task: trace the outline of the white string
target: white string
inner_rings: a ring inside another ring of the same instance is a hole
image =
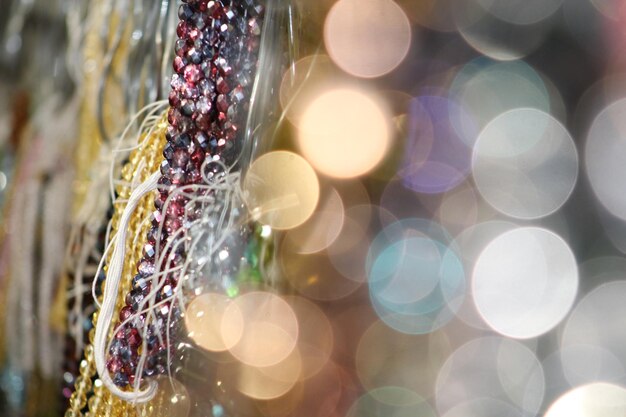
[[[143,197],[151,191],[156,190],[161,173],[157,171],[141,184],[132,192],[127,205],[120,218],[116,234],[112,241],[114,245],[106,280],[103,299],[97,322],[94,343],[94,354],[97,371],[104,385],[115,395],[124,400],[137,403],[146,402],[153,398],[157,389],[157,382],[150,381],[147,388],[143,390],[123,391],[113,383],[106,367],[106,359],[107,337],[114,313],[125,258],[126,242],[126,237],[132,214]]]

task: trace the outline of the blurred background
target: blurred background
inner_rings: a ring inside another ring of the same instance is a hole
[[[266,15],[260,60],[256,82],[261,100],[251,108],[249,122],[261,118],[250,160],[242,163],[243,183],[250,212],[264,237],[273,236],[272,259],[260,280],[274,283],[235,293],[205,292],[185,301],[186,350],[193,351],[162,386],[166,400],[141,414],[170,416],[375,417],[614,417],[626,415],[626,100],[626,1],[610,0],[277,0],[261,3],[277,13]],[[180,3],[173,1],[1,0],[0,31],[0,298],[2,361],[0,415],[56,416],[64,414],[81,367],[83,344],[76,341],[92,330],[93,299],[79,310],[66,262],[75,214],[95,178],[116,179],[98,155],[114,152],[110,145],[143,106],[168,98]],[[257,217],[254,208],[270,206],[285,196],[294,201]],[[103,234],[111,214],[105,201],[98,225]],[[97,271],[85,268],[85,286],[90,286]],[[104,247],[95,245],[90,255],[98,263]],[[87,391],[99,390],[97,375]],[[80,409],[89,414],[88,396]]]

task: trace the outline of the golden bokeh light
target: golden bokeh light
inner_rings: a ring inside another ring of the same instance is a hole
[[[298,253],[307,254],[318,252],[326,248],[335,241],[342,228],[344,220],[344,209],[342,200],[335,188],[331,188],[321,199],[317,211],[313,214],[309,220],[299,227],[288,231],[286,235],[286,239],[297,248]]]
[[[352,178],[366,174],[382,161],[390,147],[391,137],[388,119],[382,107],[371,96],[359,91],[345,88],[325,92],[313,100],[305,112],[299,124],[298,143],[305,158],[320,172],[330,177],[343,178]]]
[[[291,286],[302,295],[310,299],[321,301],[327,301],[338,300],[352,294],[364,282],[348,279],[341,275],[333,265],[327,254],[323,252],[307,255],[300,254],[295,252],[292,246],[287,243],[280,246],[280,257],[282,269],[285,277]]]
[[[237,386],[238,390],[249,397],[261,400],[268,400],[278,398],[284,395],[293,388],[300,378],[302,367],[302,361],[298,349],[294,349],[285,359],[280,362],[270,366],[264,367],[257,367],[244,364],[239,364],[239,371],[237,377]]]
[[[388,73],[395,69],[405,58],[409,50],[411,42],[411,29],[409,20],[403,10],[393,0],[339,0],[328,13],[324,27],[324,37],[326,48],[334,62],[346,72],[359,77],[369,78],[378,77]]]
[[[329,320],[321,309],[314,303],[302,297],[296,296],[286,296],[285,299],[292,307],[297,316],[300,330],[299,334],[298,347],[302,360],[302,378],[307,379],[316,375],[328,362],[332,353],[334,342],[333,333]]]
[[[348,77],[336,66],[328,55],[320,54],[316,54],[307,56],[293,63],[285,72],[281,81],[279,97],[284,116],[294,125],[298,125],[299,121],[307,107],[314,98],[319,95],[320,91],[326,91],[337,87],[338,84],[346,82]]]
[[[217,352],[227,350],[240,340],[243,330],[243,319],[241,315],[237,314],[238,310],[234,310],[228,317],[229,322],[224,322],[224,313],[227,307],[231,303],[231,299],[224,295],[216,293],[206,293],[194,298],[187,308],[185,314],[185,322],[189,337],[197,344],[204,349]],[[230,344],[226,344],[224,334],[226,334],[226,338]]]
[[[275,151],[263,155],[254,161],[246,174],[243,185],[247,206],[253,218],[276,229],[282,230],[294,228],[305,222],[313,213],[318,203],[320,190],[318,178],[308,162],[297,154],[286,151]]]
[[[436,331],[427,336],[421,335],[411,335],[400,333],[389,327],[383,321],[377,321],[370,326],[360,339],[355,356],[355,361],[358,377],[364,387],[369,390],[389,386],[399,386],[407,388],[424,397],[430,397],[434,395],[433,387],[437,377],[437,372],[442,365],[446,356],[451,353],[450,341],[442,331]],[[417,374],[416,369],[420,370]]]
[[[299,328],[296,316],[290,305],[279,296],[266,292],[252,292],[237,297],[225,309],[222,324],[222,333],[226,346],[233,346],[228,349],[232,355],[244,364],[257,367],[266,367],[274,365],[286,359],[295,348],[298,338]],[[235,321],[239,315],[243,318],[243,330],[239,339],[235,338],[236,334],[229,332],[225,326],[232,321]]]

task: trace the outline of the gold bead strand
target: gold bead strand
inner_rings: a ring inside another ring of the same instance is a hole
[[[94,330],[89,333],[90,344],[85,348],[85,358],[80,367],[80,375],[75,386],[76,390],[70,398],[70,407],[65,416],[70,417],[83,417],[82,409],[88,405],[88,415],[93,417],[110,416],[135,415],[134,406],[121,400],[114,396],[97,380],[93,388],[90,381],[95,375],[95,361],[93,355],[93,344]],[[128,200],[132,191],[130,185],[133,181],[143,181],[153,172],[159,168],[159,158],[165,144],[165,132],[167,125],[164,119],[159,122],[151,135],[142,137],[140,147],[131,153],[130,161],[122,169],[122,185],[117,188],[120,201]],[[123,277],[116,304],[118,312],[121,308],[126,291],[130,289],[137,262],[141,257],[144,243],[151,223],[146,221],[148,214],[153,211],[155,195],[151,194],[143,198],[133,216],[129,225],[128,239],[126,245],[130,248],[124,262]],[[112,233],[116,233],[119,220],[126,205],[121,203],[115,205],[114,213],[112,217]],[[113,322],[109,331],[109,336],[113,335],[117,323]],[[141,160],[145,161],[141,172],[136,172],[142,165]],[[94,326],[97,320],[97,311],[93,317]],[[139,236],[138,240],[134,242],[135,236]]]

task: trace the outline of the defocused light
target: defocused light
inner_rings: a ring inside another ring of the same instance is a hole
[[[626,281],[614,281],[600,286],[585,296],[573,310],[563,330],[561,344],[563,351],[573,346],[587,345],[587,352],[596,347],[595,352],[604,352],[601,356],[609,354],[620,363],[622,369],[626,368],[626,334],[623,330],[623,322],[615,317],[626,317]],[[584,364],[574,363],[569,359],[580,358],[576,353],[570,353],[568,358],[567,353],[561,356],[566,376],[570,378],[577,375],[578,381],[584,376],[587,382],[592,375],[602,379],[610,380],[616,377],[616,372],[619,368],[588,364],[589,368]],[[626,383],[626,377],[623,373],[619,375],[621,384]],[[580,351],[580,347],[575,350],[570,352]],[[626,278],[626,272],[621,275]],[[598,374],[601,370],[605,374]]]
[[[463,108],[448,98],[437,96],[424,96],[417,98],[411,102],[408,115],[408,136],[405,152],[406,157],[399,174],[404,180],[405,186],[415,191],[425,193],[440,193],[451,189],[463,182],[469,173],[471,164],[471,148],[464,136],[474,138],[477,130],[470,128],[471,122],[467,121],[462,132],[455,129],[452,120],[467,120],[468,116]]]
[[[288,231],[285,237],[290,243],[295,246],[297,252],[304,254],[308,254],[318,252],[330,246],[337,238],[343,226],[345,213],[342,200],[337,191],[333,187],[321,198],[316,212],[302,225],[297,228]]]
[[[359,398],[352,406],[345,417],[378,417],[382,416],[389,417],[413,416],[426,417],[436,417],[435,413],[427,402],[421,397],[415,393],[405,388],[399,387],[382,387],[370,391]]]
[[[519,409],[502,401],[489,398],[477,398],[456,406],[441,416],[442,417],[523,417],[524,415]]]
[[[360,91],[347,89],[338,89],[323,93],[309,105],[299,124],[298,141],[303,154],[318,171],[331,177],[350,178],[365,174],[381,162],[390,146],[390,129],[387,117],[376,101]]]
[[[370,270],[369,281],[371,290],[375,291],[381,302],[385,302],[401,304],[406,304],[418,301],[428,296],[439,284],[439,272],[442,261],[442,254],[436,242],[430,239],[416,237],[397,241],[393,243],[378,255]]]
[[[249,397],[261,400],[267,400],[280,397],[292,389],[299,379],[302,365],[300,356],[298,350],[294,349],[285,359],[271,366],[260,367],[256,367],[240,363],[237,378],[237,386],[238,390]]]
[[[624,11],[626,7],[622,1],[618,0],[589,0],[594,7],[607,18],[612,19],[619,20],[620,16],[622,16]]]
[[[462,132],[481,130],[492,120],[497,116],[509,110],[527,107],[549,112],[551,108],[550,98],[545,84],[541,77],[533,68],[523,61],[503,62],[493,61],[483,57],[472,60],[458,72],[450,88],[451,95],[465,111],[463,114],[452,114],[454,127],[463,139],[469,139],[468,145],[473,146],[477,136],[468,136]],[[464,118],[458,117],[465,114]],[[467,126],[468,121],[471,125]]]
[[[297,405],[296,409],[289,415],[294,416],[330,417],[343,415],[337,411],[337,407],[342,398],[343,390],[341,376],[338,366],[329,361],[320,372],[310,379],[307,379],[304,383],[302,398]],[[270,416],[274,417],[275,414]]]
[[[486,246],[495,238],[505,232],[513,229],[517,226],[513,223],[497,220],[490,220],[469,227],[457,235],[454,240],[454,245],[459,248],[458,252],[461,256],[466,271],[473,271],[476,262]],[[457,312],[457,316],[461,321],[470,326],[477,329],[486,330],[490,329],[476,308],[474,301],[471,297],[467,297]]]
[[[293,246],[287,243],[280,246],[280,258],[282,268],[285,278],[294,289],[303,296],[314,300],[325,301],[337,300],[346,297],[358,289],[364,281],[365,277],[358,278],[354,277],[346,278],[334,267],[326,253],[319,253],[304,255],[294,252]],[[347,218],[343,229],[349,223]],[[340,235],[338,241],[342,240]]]
[[[525,108],[512,110],[502,114],[489,123],[481,133],[475,145],[473,159],[473,174],[479,193],[497,210],[509,216],[522,219],[533,219],[547,216],[560,208],[572,193],[578,174],[578,156],[573,140],[562,124],[548,114],[535,109]]]
[[[464,7],[453,7],[453,9],[459,32],[466,42],[473,48],[482,54],[497,60],[508,61],[519,59],[527,55],[540,45],[549,32],[550,27],[549,22],[541,22],[531,25],[522,26],[511,24],[497,18],[492,14],[486,11],[478,4],[474,2],[465,2]],[[510,4],[509,0],[503,4]]]
[[[452,319],[462,302],[465,289],[465,276],[462,264],[455,251],[440,242],[451,242],[446,232],[439,226],[429,221],[416,219],[398,221],[386,227],[372,243],[367,259],[370,297],[375,310],[382,320],[389,326],[401,332],[411,334],[422,334],[431,332],[439,328]]]
[[[461,186],[443,195],[441,203],[437,211],[436,215],[442,225],[453,234],[474,225],[478,219],[479,211],[481,214],[486,211],[489,212],[489,207],[485,204],[479,206],[479,201],[473,187],[467,186]]]
[[[588,135],[585,150],[585,158],[587,173],[593,190],[601,203],[614,215],[626,221],[626,193],[624,193],[624,178],[626,178],[626,99],[622,99],[610,105],[600,112],[594,121]]]
[[[230,346],[229,351],[239,360],[247,365],[258,367],[266,367],[274,365],[286,359],[295,348],[298,337],[299,326],[293,309],[281,298],[273,294],[265,292],[251,292],[237,297],[225,308],[222,332],[226,345]],[[239,340],[235,341],[225,327],[231,321],[230,316],[241,316],[243,320],[243,330]]]
[[[229,322],[224,324],[224,312],[232,300],[225,295],[214,293],[205,293],[193,299],[187,308],[185,314],[185,322],[189,337],[197,344],[203,348],[210,351],[223,351],[228,349],[238,342],[242,335],[244,323],[241,315],[234,312],[228,316]],[[222,328],[226,329],[228,333],[227,339],[231,342],[227,346],[222,333]]]
[[[544,417],[620,417],[626,415],[626,391],[623,387],[601,382],[578,387],[565,394],[550,406]]]
[[[243,184],[247,205],[254,219],[278,229],[289,229],[301,225],[312,215],[318,203],[319,195],[319,184],[316,174],[306,160],[294,153],[285,151],[275,151],[263,155],[254,161],[246,174]]]
[[[363,259],[366,257],[369,246],[370,239],[368,230],[368,226],[371,220],[373,206],[367,205],[360,205],[349,208],[346,212],[343,227],[337,239],[328,247],[327,252],[331,262],[338,272],[348,279],[359,282],[365,282],[366,276],[366,271]]]
[[[298,125],[301,118],[304,112],[312,100],[319,95],[320,91],[326,91],[337,87],[338,83],[345,82],[342,78],[346,78],[341,71],[332,61],[327,55],[319,54],[304,57],[291,65],[285,72],[282,79],[280,88],[279,99],[285,115],[294,125]]]
[[[587,260],[580,265],[580,281],[581,293],[586,294],[597,287],[604,283],[626,279],[626,258],[619,256],[601,256]]]
[[[478,310],[486,322],[496,331],[507,336],[522,339],[536,337],[550,330],[564,318],[569,311],[575,299],[578,286],[578,275],[576,259],[565,241],[554,233],[540,228],[529,227],[515,229],[499,236],[489,243],[477,260],[473,273],[472,293]]]
[[[443,415],[455,407],[478,398],[489,398],[500,401],[529,415],[536,415],[542,403],[545,385],[543,370],[535,355],[525,346],[513,340],[497,337],[485,337],[468,342],[456,350],[448,359],[439,372],[436,387],[436,402],[439,413]]]
[[[445,32],[452,32],[457,30],[457,28],[452,11],[456,5],[454,0],[423,0],[419,1],[411,0],[398,0],[398,2],[407,12],[408,16],[422,26],[434,30]]]
[[[407,17],[402,9],[392,0],[339,0],[329,12],[324,25],[324,37],[326,48],[333,59],[343,70],[355,76],[371,78],[380,76],[390,72],[400,64],[407,55],[411,42],[411,28]]]
[[[625,366],[615,355],[608,350],[601,347],[588,344],[573,344],[565,347],[559,351],[563,374],[565,378],[571,386],[577,386],[597,381],[614,382],[614,383],[625,382],[626,378]]]
[[[477,0],[479,4],[495,16],[507,22],[519,25],[527,25],[539,22],[547,18],[556,12],[564,0],[509,0],[505,1],[483,0]]]
[[[329,320],[320,308],[310,301],[298,296],[286,296],[285,299],[293,309],[298,320],[299,326],[298,348],[302,362],[302,368],[301,377],[304,379],[310,378],[317,374],[328,363],[334,343],[332,329]]]
[[[432,397],[434,393],[434,386],[438,371],[451,349],[449,340],[442,331],[435,332],[428,335],[410,335],[396,332],[381,321],[377,321],[364,333],[359,342],[355,358],[357,373],[361,382],[365,388],[369,390],[386,386],[398,386],[407,388],[426,398]]]
[[[424,208],[419,195],[406,187],[403,180],[392,180],[386,184],[384,189],[380,197],[380,206],[387,211],[398,218],[408,218],[417,216],[419,213],[423,213]]]

